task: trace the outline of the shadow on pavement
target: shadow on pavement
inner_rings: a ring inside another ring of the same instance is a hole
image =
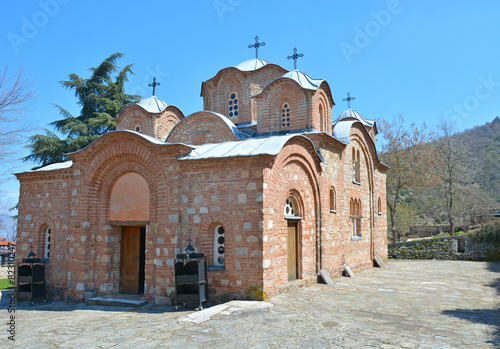
[[[500,305],[495,309],[468,309],[446,310],[442,312],[443,314],[467,320],[471,322],[484,324],[494,326],[495,330],[489,343],[493,344],[496,348],[500,348]],[[487,266],[488,270],[500,274],[500,262],[489,262]],[[491,283],[485,286],[488,286],[496,288],[497,295],[500,295],[500,276]]]

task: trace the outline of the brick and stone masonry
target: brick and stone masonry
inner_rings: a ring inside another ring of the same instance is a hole
[[[339,276],[346,265],[355,271],[373,266],[373,259],[376,254],[387,260],[385,166],[378,159],[375,145],[376,125],[355,117],[340,118],[332,125],[333,98],[327,81],[312,79],[313,84],[304,84],[302,80],[281,76],[288,71],[277,65],[262,61],[254,69],[226,68],[202,84],[203,110],[186,117],[179,109],[152,97],[144,102],[161,102],[164,106],[156,110],[147,108],[143,102],[125,108],[117,120],[117,130],[104,135],[88,147],[68,156],[69,162],[17,174],[20,184],[18,239],[18,261],[26,257],[32,244],[37,257],[45,257],[48,251],[46,279],[50,298],[56,300],[83,300],[84,290],[97,290],[98,294],[119,293],[129,282],[124,276],[127,271],[128,250],[123,247],[124,227],[145,227],[142,271],[136,275],[144,288],[136,291],[150,298],[174,292],[174,258],[185,249],[189,236],[197,252],[206,254],[209,267],[208,277],[212,301],[236,298],[262,298],[305,283],[315,282],[320,269],[327,269],[332,276]],[[214,246],[218,227],[224,227],[223,254]],[[284,216],[287,199],[295,207],[294,216]],[[267,142],[280,145],[271,149]]]

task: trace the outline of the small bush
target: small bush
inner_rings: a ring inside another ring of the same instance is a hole
[[[478,230],[470,234],[469,233],[470,239],[474,242],[479,243],[500,244],[500,220],[495,222],[489,223],[483,226]]]

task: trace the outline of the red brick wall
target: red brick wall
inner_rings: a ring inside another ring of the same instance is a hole
[[[181,143],[195,145],[201,145],[207,143],[218,143],[226,141],[235,141],[239,140],[225,122],[221,118],[221,117],[210,112],[197,112],[187,117],[174,128],[167,139],[168,143]]]

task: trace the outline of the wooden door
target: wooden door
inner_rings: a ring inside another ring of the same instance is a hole
[[[287,264],[288,268],[288,280],[294,280],[298,278],[298,270],[297,266],[298,262],[297,254],[298,256],[297,229],[297,223],[288,223],[288,237],[287,241],[288,251],[288,260]]]
[[[140,227],[124,226],[122,229],[120,261],[120,292],[123,293],[135,294],[139,293],[139,281],[141,236]]]

